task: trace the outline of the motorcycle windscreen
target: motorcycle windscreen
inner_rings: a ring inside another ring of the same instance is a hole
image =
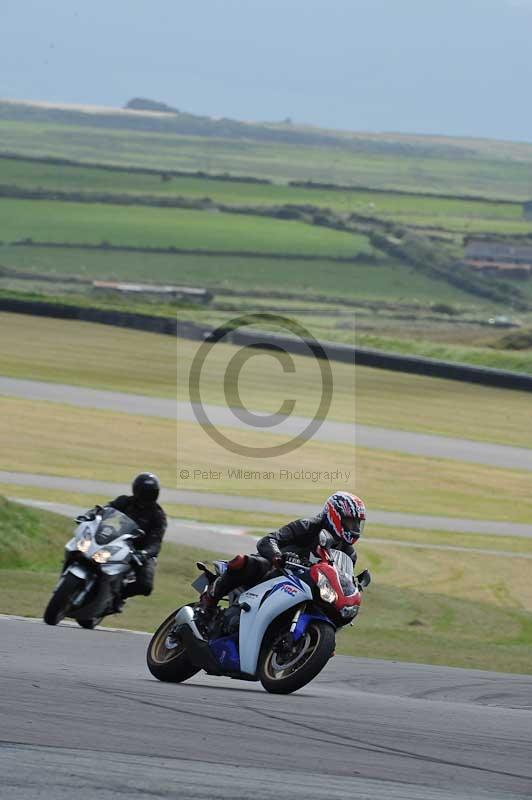
[[[338,550],[333,550],[332,553],[333,560],[338,574],[341,586],[345,596],[350,596],[356,593],[353,575],[353,560],[343,552]]]
[[[110,507],[105,507],[102,513],[102,520],[95,535],[96,542],[101,545],[107,544],[120,537],[126,534],[132,534],[137,530],[138,525],[126,515]]]

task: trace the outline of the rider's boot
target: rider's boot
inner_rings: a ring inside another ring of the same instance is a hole
[[[117,614],[122,613],[123,608],[125,604],[125,600],[122,596],[118,595],[114,597],[112,612],[110,613]]]
[[[220,597],[218,592],[216,590],[220,579],[219,577],[209,585],[200,596],[199,603],[199,610],[204,620],[207,621],[214,617],[218,608],[218,604]]]

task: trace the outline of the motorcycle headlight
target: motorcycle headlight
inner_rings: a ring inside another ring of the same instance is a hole
[[[81,538],[77,540],[77,548],[81,553],[85,554],[89,550],[92,540],[90,535],[86,534]]]
[[[320,572],[319,577],[317,583],[320,593],[321,599],[328,603],[332,603],[336,602],[337,598],[337,594],[336,592],[327,578],[324,574]]]
[[[357,615],[359,611],[359,606],[346,606],[341,609],[340,613],[343,618],[348,619],[354,619]]]
[[[111,550],[107,549],[101,549],[93,554],[92,559],[96,562],[100,564],[104,564],[111,558],[112,554]]]

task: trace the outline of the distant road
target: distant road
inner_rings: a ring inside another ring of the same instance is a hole
[[[394,527],[491,535],[524,537],[532,537],[532,525],[507,522],[498,522],[382,511],[370,509],[368,525],[372,523]],[[162,503],[170,503],[248,512],[284,515],[289,519],[314,515],[320,510],[320,506],[306,503],[291,503],[260,498],[171,489],[164,488],[162,492]],[[130,485],[93,480],[0,471],[0,483],[71,492],[101,495],[104,501],[130,490]]]
[[[519,470],[532,471],[532,449],[478,442],[469,440],[325,420],[313,438],[322,441],[388,451],[394,451],[419,456],[450,459],[466,462]],[[133,394],[98,390],[61,384],[0,377],[0,395],[66,404],[93,409],[102,409],[157,418],[174,419],[185,422],[197,422],[191,403]],[[277,435],[294,435],[302,431],[310,420],[302,417],[279,418],[279,424],[274,428],[251,428],[235,416],[228,407],[205,404],[204,408],[213,424],[259,432],[264,430]]]
[[[236,553],[256,553],[256,542],[261,534],[257,529],[188,520],[169,517],[165,540],[177,544],[191,545],[231,557]],[[446,545],[382,539],[373,536],[369,528],[369,535],[364,537],[364,543],[372,545],[392,545],[400,548],[439,550],[456,552],[468,555],[475,554],[488,555],[494,557],[514,558],[532,560],[532,553],[525,553],[477,547],[465,547],[458,545]],[[66,516],[73,520],[85,509],[79,506],[54,502],[11,497],[11,499],[26,505]],[[406,529],[404,535],[409,535]],[[505,546],[501,540],[501,547]]]

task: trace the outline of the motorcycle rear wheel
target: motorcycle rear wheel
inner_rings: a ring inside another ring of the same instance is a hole
[[[259,678],[264,688],[271,693],[286,694],[294,692],[306,685],[317,676],[330,658],[335,648],[335,631],[331,626],[324,622],[313,620],[309,625],[306,632],[291,649],[284,652],[279,648],[279,643],[288,633],[287,629],[275,630],[268,636],[260,654],[259,665]]]
[[[103,617],[94,617],[96,618],[82,619],[77,619],[78,624],[85,629],[93,629],[102,621]]]
[[[176,610],[158,627],[149,644],[147,652],[147,665],[150,673],[160,681],[178,683],[186,680],[198,672],[199,668],[192,664],[183,646],[180,642],[172,640],[170,634],[175,622]]]
[[[72,606],[73,598],[80,592],[83,585],[83,580],[68,572],[61,580],[53,594],[45,610],[43,617],[45,623],[54,626],[63,620],[68,614]]]

